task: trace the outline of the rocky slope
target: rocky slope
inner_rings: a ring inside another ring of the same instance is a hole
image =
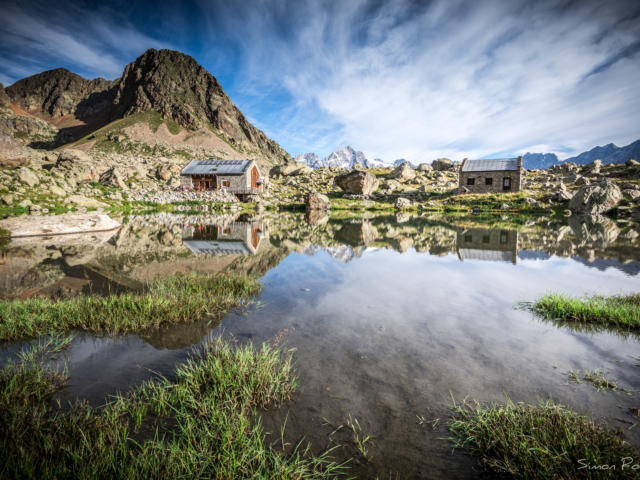
[[[118,143],[117,135],[139,143],[156,144],[167,142],[209,147],[212,155],[219,151],[223,158],[253,157],[263,164],[275,164],[290,161],[290,156],[280,146],[251,124],[230,99],[214,76],[201,66],[191,57],[176,51],[150,49],[126,67],[121,78],[111,81],[101,79],[87,80],[65,69],[50,70],[21,80],[3,90],[11,101],[13,113],[19,116],[36,116],[60,127],[53,142],[43,146],[59,146],[78,140],[89,149],[96,148],[122,150],[108,143]],[[95,140],[82,143],[82,137]],[[158,128],[162,123],[167,128]]]

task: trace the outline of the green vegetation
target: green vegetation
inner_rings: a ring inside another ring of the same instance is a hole
[[[455,448],[468,448],[472,454],[480,457],[482,466],[486,470],[501,474],[507,474],[516,479],[561,479],[572,480],[578,478],[638,478],[638,472],[627,465],[623,469],[623,463],[631,458],[638,458],[638,452],[628,443],[611,431],[598,425],[591,419],[577,414],[566,407],[547,401],[535,406],[512,402],[508,399],[504,405],[492,404],[484,406],[477,403],[471,404],[454,405],[455,417],[449,428],[454,436],[452,440]],[[615,469],[607,468],[615,465]]]
[[[571,297],[557,294],[548,294],[539,298],[531,305],[531,309],[545,318],[549,319],[578,324],[593,324],[597,326],[609,326],[629,330],[640,330],[640,294],[624,296],[614,296],[608,297],[596,296],[584,298]]]
[[[108,479],[117,478],[138,479],[159,478],[182,479],[211,478],[224,479],[247,478],[310,479],[337,478],[346,468],[330,461],[326,453],[318,457],[311,456],[306,448],[297,448],[285,454],[269,445],[257,415],[257,409],[278,407],[291,398],[297,382],[292,365],[292,353],[266,344],[257,349],[252,346],[234,347],[219,339],[209,341],[184,364],[177,368],[173,381],[161,378],[146,382],[128,394],[115,396],[99,409],[79,402],[62,409],[52,401],[52,395],[63,388],[68,379],[66,371],[56,371],[46,365],[71,339],[65,338],[40,344],[20,354],[19,359],[0,370],[0,464],[0,478],[33,478],[52,479],[83,478]]]
[[[54,300],[46,298],[15,299],[0,302],[0,340],[8,340],[66,331],[73,329],[113,335],[158,328],[171,324],[194,321],[206,315],[221,315],[237,304],[241,300],[254,296],[261,289],[258,280],[242,275],[228,275],[206,276],[187,275],[161,278],[152,282],[141,292],[130,292],[105,296],[92,295]]]

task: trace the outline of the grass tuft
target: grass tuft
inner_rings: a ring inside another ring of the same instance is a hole
[[[312,456],[307,448],[295,448],[289,452],[279,452],[269,445],[257,415],[257,408],[275,407],[289,400],[297,383],[292,364],[292,353],[266,344],[257,349],[251,345],[237,347],[217,338],[208,341],[203,348],[177,369],[174,382],[161,378],[146,382],[129,394],[114,396],[104,407],[96,408],[80,402],[63,409],[51,402],[51,395],[62,388],[68,379],[66,373],[49,369],[42,353],[59,351],[60,343],[25,352],[17,364],[11,363],[0,371],[0,473],[0,478],[24,478],[63,479],[67,478],[188,479],[208,478],[225,479],[245,478],[316,479],[338,478],[346,467],[330,461],[326,455]]]
[[[637,471],[631,469],[631,465],[623,466],[625,459],[638,458],[638,452],[628,443],[611,431],[597,425],[593,420],[575,413],[566,407],[547,401],[536,406],[521,404],[507,400],[504,405],[492,404],[485,406],[475,403],[465,403],[454,406],[455,417],[450,426],[454,448],[467,448],[480,459],[485,470],[502,474],[507,474],[516,479],[565,479],[570,480],[580,478],[637,478]]]
[[[143,292],[131,292],[106,296],[92,295],[60,299],[37,298],[0,301],[0,340],[9,340],[67,331],[72,329],[113,335],[160,328],[167,325],[198,320],[205,315],[221,315],[236,305],[239,301],[256,295],[261,288],[257,279],[243,275],[222,275],[210,276],[184,275],[167,277],[151,282]]]
[[[581,324],[592,324],[602,326],[608,326],[630,330],[640,329],[640,293],[626,296],[612,296],[608,297],[598,296],[583,298],[572,297],[556,294],[547,294],[536,300],[531,306],[532,311],[548,319],[560,320],[565,322]]]

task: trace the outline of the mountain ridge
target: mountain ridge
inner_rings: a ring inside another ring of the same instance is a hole
[[[61,128],[61,134],[55,139],[59,145],[75,141],[119,119],[130,117],[143,112],[156,111],[166,121],[171,121],[187,131],[218,136],[239,154],[256,154],[268,163],[287,163],[291,157],[280,145],[250,123],[231,100],[215,77],[191,57],[178,51],[149,49],[125,67],[120,78],[111,81],[100,78],[88,80],[64,68],[53,69],[19,80],[3,90],[10,100],[14,113],[39,117]]]

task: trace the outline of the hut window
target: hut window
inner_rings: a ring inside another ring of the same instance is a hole
[[[485,243],[490,243],[490,236],[488,235],[484,235],[482,238],[482,242]]]
[[[490,178],[485,178],[485,185],[489,186],[492,185],[493,181],[493,178],[492,178],[488,177]]]
[[[230,187],[230,181],[228,180],[223,180],[222,182],[222,186],[225,187]]]
[[[464,237],[464,241],[467,242],[472,242],[472,235],[470,234],[466,234]]]
[[[502,244],[506,244],[508,241],[508,232],[504,231],[500,232],[500,243]]]
[[[473,178],[467,178],[467,185],[471,186],[475,184],[475,179]]]

